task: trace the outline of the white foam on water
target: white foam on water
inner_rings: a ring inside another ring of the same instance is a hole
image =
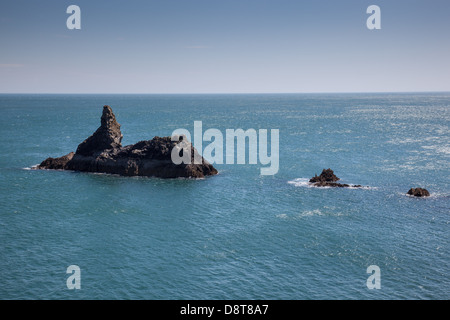
[[[296,179],[289,181],[288,182],[288,183],[293,185],[297,187],[313,187],[309,182],[310,179],[306,178],[296,178]]]
[[[25,170],[33,170],[38,169],[36,168],[40,165],[38,164],[36,164],[30,167],[25,167],[21,169]]]
[[[449,154],[450,154],[450,147],[446,146],[442,147],[440,147],[436,148],[436,151],[440,153]]]
[[[276,218],[284,220],[299,220],[305,218],[311,217],[326,216],[330,216],[337,217],[345,215],[341,212],[337,212],[319,209],[315,209],[311,210],[303,210],[305,211],[289,214],[284,213],[276,215]]]
[[[319,209],[313,209],[315,210],[311,210],[303,211],[300,215],[301,217],[312,216],[321,216],[325,214]]]
[[[438,153],[449,154],[450,154],[450,146],[445,146],[434,145],[430,146],[422,146],[422,148],[426,150],[430,150]]]
[[[434,192],[433,192],[429,190],[430,194],[430,196],[426,197],[418,197],[402,192],[398,192],[396,193],[400,196],[404,196],[415,199],[435,199],[450,198],[450,193]]]
[[[291,184],[297,187],[306,187],[310,188],[327,189],[336,188],[334,187],[326,186],[318,187],[313,184],[309,182],[310,178],[297,178],[286,182],[289,184]],[[379,189],[376,187],[364,186],[358,187],[354,187],[355,184],[348,184],[351,185],[345,189],[365,189],[372,190]]]

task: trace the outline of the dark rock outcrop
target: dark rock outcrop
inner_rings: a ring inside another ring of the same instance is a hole
[[[323,169],[322,173],[318,177],[317,174],[312,178],[310,180],[311,183],[328,182],[335,182],[341,179],[339,178],[335,175],[334,174],[333,170],[329,169]]]
[[[337,183],[338,182],[335,182],[341,180],[334,174],[333,170],[329,169],[323,169],[322,173],[318,176],[316,175],[310,179],[310,183],[317,187],[352,187],[356,188],[363,187],[360,185],[353,185]]]
[[[95,132],[95,133],[82,142],[78,147],[76,151],[76,154],[85,156],[89,156],[94,154],[99,151],[110,149],[120,148],[123,136],[120,130],[120,124],[116,120],[115,116],[110,106],[103,106],[103,113],[101,119],[101,125]]]
[[[122,135],[114,114],[109,106],[104,106],[101,121],[101,126],[88,138],[79,145],[75,154],[72,152],[65,156],[58,158],[47,158],[36,169],[59,169],[86,172],[93,172],[115,174],[127,176],[151,176],[165,178],[189,177],[200,178],[218,173],[214,167],[201,157],[189,141],[181,138],[177,141],[172,141],[171,137],[155,137],[151,140],[139,142],[133,145],[121,147]],[[191,153],[191,164],[182,163],[175,164],[171,157],[174,147],[180,156],[185,152]]]
[[[409,195],[417,197],[429,197],[430,195],[429,191],[423,188],[412,188],[406,193]]]
[[[66,167],[68,162],[72,160],[74,156],[74,152],[70,152],[70,153],[64,156],[57,158],[49,158],[43,161],[43,162],[37,167],[41,169],[45,169],[64,170]]]

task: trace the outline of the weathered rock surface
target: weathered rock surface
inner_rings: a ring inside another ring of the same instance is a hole
[[[323,169],[322,173],[318,176],[316,175],[310,179],[310,183],[317,187],[352,187],[356,188],[363,187],[360,185],[353,185],[337,183],[338,182],[335,182],[341,180],[334,174],[333,170],[329,169]]]
[[[68,162],[72,160],[72,159],[75,154],[74,152],[70,152],[70,153],[64,156],[57,158],[49,158],[43,161],[38,167],[41,169],[49,169],[60,170],[64,170]]]
[[[312,178],[310,180],[311,183],[328,182],[335,182],[341,179],[334,174],[333,170],[329,169],[323,169],[322,173],[318,176],[316,175]]]
[[[122,147],[121,143],[123,136],[120,130],[120,124],[116,120],[115,116],[110,106],[103,106],[103,113],[101,119],[101,126],[89,137],[80,144],[76,150],[76,154],[85,156],[89,156],[94,154],[99,151],[118,148]]]
[[[93,172],[115,174],[127,176],[151,176],[165,178],[190,177],[199,178],[218,173],[216,169],[198,154],[197,150],[185,138],[178,141],[172,141],[171,137],[155,137],[151,140],[141,141],[133,145],[121,147],[122,135],[114,114],[109,106],[104,106],[101,121],[101,126],[89,137],[78,146],[76,153],[72,152],[65,156],[58,158],[47,158],[36,169],[59,169],[86,172]],[[172,160],[171,156],[173,148],[177,148],[175,152],[191,152],[191,164],[175,164]],[[199,159],[198,164],[194,163],[194,158]]]
[[[417,197],[426,197],[430,196],[430,195],[429,191],[423,188],[412,188],[406,193],[409,195]]]

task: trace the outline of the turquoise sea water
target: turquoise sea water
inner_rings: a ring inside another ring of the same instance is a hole
[[[0,299],[450,299],[449,265],[450,177],[450,93],[421,94],[221,95],[0,95],[0,120]],[[60,156],[72,151],[99,126],[102,107],[107,103],[113,108],[124,135],[123,145],[170,134],[177,128],[193,129],[195,119],[203,122],[203,129],[216,128],[225,133],[225,129],[280,129],[280,171],[274,176],[260,176],[260,165],[215,165],[221,174],[201,180],[185,179],[168,180],[56,171],[28,170],[49,156]],[[368,186],[363,189],[323,189],[308,187],[306,179],[330,167],[343,182]],[[66,268],[77,264],[81,270],[81,290],[68,290]],[[381,289],[369,290],[366,285],[369,265],[378,265],[381,271]],[[410,198],[404,194],[412,187],[425,187],[433,194],[427,199]]]

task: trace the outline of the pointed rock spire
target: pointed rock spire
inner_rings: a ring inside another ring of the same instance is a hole
[[[94,134],[89,137],[79,145],[77,149],[76,154],[87,156],[109,149],[121,148],[121,141],[123,137],[120,130],[120,124],[116,120],[115,116],[110,106],[105,105],[103,108],[103,111],[101,119],[101,126],[96,130]]]

